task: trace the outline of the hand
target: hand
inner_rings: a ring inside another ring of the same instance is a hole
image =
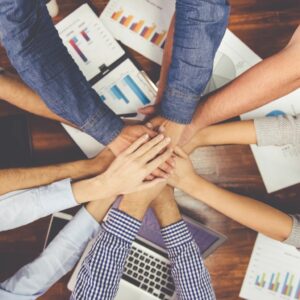
[[[166,149],[170,142],[170,138],[166,138],[161,134],[149,141],[149,136],[145,135],[138,139],[126,150],[117,157],[105,172],[93,178],[72,183],[73,194],[77,202],[81,203],[93,201],[101,199],[109,198],[142,190],[152,187],[162,182],[165,184],[168,176],[165,172],[163,178],[157,178],[149,181],[145,181],[145,178],[172,156],[172,149]]]
[[[178,143],[180,139],[186,125],[176,123],[172,121],[166,119],[160,116],[157,116],[149,121],[146,125],[149,129],[152,129],[158,131],[162,131],[163,128],[163,133],[171,138],[171,142],[172,146],[176,146]]]
[[[125,126],[121,132],[108,146],[108,147],[114,154],[116,156],[130,146],[136,139],[140,138],[143,134],[148,134],[151,138],[157,135],[157,133],[143,125],[134,125],[130,126]]]
[[[103,193],[103,190],[107,190],[105,197],[109,197],[113,195],[122,195],[146,189],[154,186],[158,183],[166,181],[168,176],[165,172],[163,178],[159,178],[144,182],[144,179],[163,163],[171,157],[172,151],[166,148],[170,142],[170,138],[166,138],[161,134],[146,143],[145,142],[150,138],[146,135],[143,136],[136,141],[126,150],[115,159],[106,172],[100,175],[96,179],[101,185],[99,192]],[[157,157],[156,157],[161,151],[165,151]]]
[[[179,140],[178,144],[180,147],[184,146],[188,144],[199,129],[196,123],[196,120],[193,120],[191,124],[186,125],[182,134]],[[148,118],[150,118],[155,115],[157,109],[157,105],[148,105],[150,106],[143,107],[139,109],[139,113],[143,114],[144,115]],[[153,128],[152,122],[150,121],[149,120],[148,125],[149,126],[145,125],[150,128],[149,129]]]
[[[168,180],[168,184],[174,187],[179,188],[181,189],[193,176],[197,176],[196,172],[195,172],[191,161],[189,157],[181,148],[177,147],[176,147],[174,152],[175,156],[175,158],[174,156],[176,166],[174,170],[173,169],[173,173]]]

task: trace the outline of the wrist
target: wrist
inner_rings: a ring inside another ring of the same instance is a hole
[[[178,181],[178,183],[176,187],[182,190],[187,193],[190,193],[191,190],[192,192],[197,184],[197,181],[199,176],[194,171],[189,174],[189,175],[181,177]]]
[[[136,219],[141,221],[143,218],[149,206],[150,202],[141,200],[139,201],[135,199],[130,199],[130,195],[124,197],[119,206],[119,210],[122,211],[132,217]]]

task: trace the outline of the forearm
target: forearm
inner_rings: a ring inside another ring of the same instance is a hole
[[[176,12],[174,38],[174,42],[172,52],[172,60],[168,74],[167,84],[162,99],[160,107],[160,112],[161,116],[171,121],[182,124],[189,124],[199,101],[201,95],[204,90],[211,75],[215,53],[220,43],[226,28],[229,9],[226,0],[211,0],[207,1],[197,0],[178,0],[176,3]]]
[[[193,197],[207,204],[232,219],[254,230],[278,240],[283,241],[289,236],[292,228],[292,220],[290,216],[272,207],[254,199],[236,194],[218,187],[202,178],[196,175],[189,179],[189,182],[183,183],[182,189]]]
[[[106,148],[100,155],[93,159],[73,162],[49,166],[30,168],[9,169],[5,170],[0,170],[0,179],[1,183],[0,190],[0,195],[13,191],[23,189],[32,188],[44,185],[67,178],[70,178],[74,180],[78,180],[83,178],[90,177],[103,172],[108,166],[114,158],[114,155]]]
[[[0,75],[0,84],[1,88],[0,93],[0,99],[4,100],[13,105],[23,110],[42,117],[50,119],[67,124],[73,126],[70,122],[62,118],[55,114],[50,110],[39,96],[38,94],[37,94],[20,80],[17,76],[5,72],[4,74]]]
[[[161,228],[163,228],[175,223],[181,220],[182,218],[174,197],[174,191],[172,187],[168,186],[166,186],[155,200],[152,202],[151,206],[154,212],[159,223]]]
[[[198,131],[187,145],[184,146],[184,151],[187,153],[191,153],[195,149],[202,146],[216,145],[237,144],[256,144],[256,132],[253,120],[243,121],[227,123],[216,125],[209,126]]]
[[[300,85],[300,61],[299,57],[300,49],[299,50],[300,41],[287,47],[277,54],[263,61],[250,69],[234,80],[228,85],[214,93],[197,109],[193,120],[198,128],[202,128],[222,121],[234,117],[263,105],[281,97],[297,89]]]

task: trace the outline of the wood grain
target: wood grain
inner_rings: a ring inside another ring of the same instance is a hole
[[[252,154],[248,146],[220,146],[203,148],[197,154],[201,173],[210,180],[235,192],[254,197],[271,205],[287,212],[300,212],[300,184],[273,194],[267,194],[260,176]],[[275,53],[286,45],[296,27],[300,22],[300,5],[299,0],[232,0],[229,28],[263,58],[267,57]],[[256,236],[254,232],[229,219],[203,204],[198,203],[196,209],[184,203],[185,211],[194,215],[210,227],[219,231],[228,236],[228,241],[205,261],[210,271],[217,298],[221,300],[232,300],[239,299],[238,295]],[[0,281],[11,275],[19,268],[33,259],[41,252],[48,224],[50,218],[45,218],[21,228],[0,234]],[[84,156],[59,124],[27,114],[30,122],[34,152],[34,158],[33,165],[39,165],[74,160]],[[66,287],[69,275],[67,275],[51,288],[41,299],[48,300],[52,299],[59,300],[68,299],[70,294]],[[150,75],[153,80],[157,80],[159,76],[159,67],[133,51],[129,50],[132,55]],[[80,0],[59,0],[60,15],[53,21],[57,22],[67,15],[84,2]],[[0,117],[10,114],[26,113],[0,101]],[[0,47],[0,66],[13,70],[6,56],[4,49]],[[107,1],[103,0],[87,1],[94,6],[100,14]]]

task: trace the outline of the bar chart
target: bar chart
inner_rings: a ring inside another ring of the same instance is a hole
[[[293,247],[268,238],[259,234],[254,248],[240,295],[240,297],[251,300],[263,299],[264,300],[284,299],[291,300],[300,300],[300,251]]]
[[[140,73],[140,71],[134,66],[130,60],[127,60],[118,67],[116,71],[112,71],[93,86],[99,96],[101,101],[105,102],[115,113],[120,114],[136,113],[137,109],[146,105],[153,103],[156,95],[154,90],[148,83]]]
[[[134,1],[130,0],[111,0],[106,7],[100,18],[114,36],[128,46],[134,49],[155,62],[160,63],[162,58],[163,50],[172,16],[175,10],[175,0],[153,0],[149,1],[145,0]]]
[[[62,40],[68,51],[88,81],[99,74],[101,67],[110,65],[124,55],[124,51],[94,13],[88,5],[83,5],[66,18],[57,24],[56,27]]]
[[[264,288],[276,293],[277,292],[284,296],[286,296],[290,298],[294,295],[294,299],[299,299],[300,295],[300,278],[298,285],[294,285],[296,275],[288,272],[285,275],[278,272],[276,273],[268,274],[268,276],[265,272],[256,276],[255,283],[256,287]],[[269,279],[268,285],[267,282],[267,276]],[[283,282],[281,279],[283,279],[284,278]]]
[[[113,12],[111,16],[111,19],[117,22],[118,22],[125,27],[138,34],[145,39],[150,41],[152,43],[162,48],[163,48],[165,43],[164,44],[167,34],[167,30],[163,30],[162,32],[157,32],[156,30],[157,26],[154,22],[150,25],[146,25],[146,21],[144,20],[136,20],[137,18],[133,15],[127,15],[129,16],[124,15],[124,11],[122,8],[117,11]]]

